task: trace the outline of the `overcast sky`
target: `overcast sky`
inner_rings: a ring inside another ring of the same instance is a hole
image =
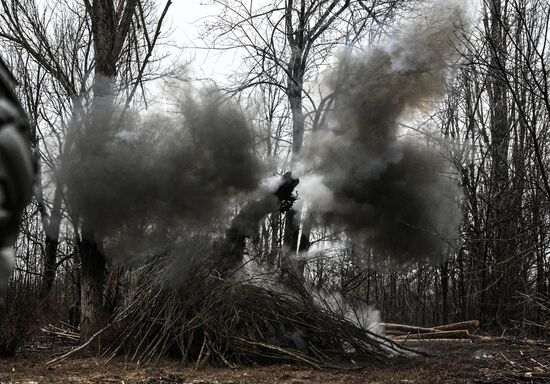
[[[218,81],[222,80],[224,76],[232,72],[239,64],[231,53],[222,54],[204,49],[204,44],[200,38],[201,27],[204,21],[209,17],[217,14],[217,7],[210,5],[204,0],[173,0],[167,16],[168,25],[172,31],[171,40],[178,46],[171,49],[174,58],[180,55],[182,60],[192,60],[191,67],[193,76],[212,78]]]

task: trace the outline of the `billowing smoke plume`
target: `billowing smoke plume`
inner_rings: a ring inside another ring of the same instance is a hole
[[[313,293],[313,298],[319,306],[343,317],[347,320],[362,328],[379,335],[384,335],[384,327],[381,321],[380,311],[371,306],[361,303],[357,303],[353,304],[338,292],[332,292],[318,291]]]
[[[411,137],[401,137],[399,121],[426,106],[442,95],[461,32],[469,22],[462,1],[434,3],[423,17],[411,24],[385,44],[369,50],[366,54],[346,55],[342,57],[337,69],[330,77],[328,83],[335,96],[325,132],[314,135],[312,144],[305,158],[306,167],[314,170],[313,175],[302,177],[300,195],[317,203],[315,209],[322,211],[324,221],[344,229],[357,239],[361,239],[379,255],[388,256],[403,263],[416,260],[435,261],[442,257],[447,238],[456,237],[460,214],[458,202],[459,191],[456,181],[452,180],[450,166],[443,158],[440,148],[435,144],[428,145]]]
[[[70,206],[86,224],[107,239],[107,244],[117,248],[117,253],[122,252],[119,246],[124,243],[131,243],[144,252],[167,236],[177,237],[189,232],[189,227],[200,224],[202,229],[225,211],[229,199],[241,193],[255,190],[259,182],[261,167],[253,152],[253,137],[246,119],[230,101],[224,100],[218,92],[210,90],[201,92],[197,98],[187,97],[181,104],[181,112],[169,117],[157,114],[144,117],[128,113],[121,120],[119,111],[113,111],[113,123],[106,129],[93,123],[101,120],[93,116],[76,138],[72,149],[65,162],[62,174],[68,188]]]

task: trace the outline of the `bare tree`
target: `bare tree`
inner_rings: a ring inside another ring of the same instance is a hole
[[[38,81],[46,77],[55,96],[53,103],[44,103],[51,105],[57,103],[57,118],[53,119],[39,108],[35,98],[26,97],[38,130],[49,128],[51,135],[42,144],[43,161],[53,167],[62,167],[64,153],[71,150],[71,135],[80,129],[79,122],[108,128],[112,122],[112,106],[120,88],[126,90],[124,105],[127,110],[147,78],[148,66],[154,59],[153,51],[161,34],[163,22],[171,2],[167,1],[159,15],[155,15],[154,3],[140,0],[116,1],[110,0],[86,1],[82,4],[70,2],[62,2],[53,7],[38,5],[34,0],[16,1],[2,0],[1,5],[3,10],[0,37],[17,49],[22,51],[35,66],[36,79],[26,77],[27,89],[43,90]],[[81,233],[83,239],[79,239],[82,266],[81,289],[81,305],[82,339],[86,340],[107,322],[109,313],[104,303],[106,260],[101,248],[101,239],[95,237],[94,230],[82,222],[82,231],[78,230],[80,220],[75,212],[69,212],[77,234]],[[43,297],[49,292],[55,279],[55,270],[59,264],[57,252],[66,186],[61,179],[54,177],[53,198],[49,204],[44,197],[40,202],[46,239]],[[52,139],[59,143],[57,151],[50,153]]]
[[[372,39],[398,11],[409,2],[405,1],[382,2],[361,0],[332,1],[312,0],[276,0],[260,6],[253,2],[217,0],[213,2],[221,7],[220,16],[206,26],[212,37],[212,48],[224,50],[236,50],[241,53],[246,64],[233,80],[236,85],[229,88],[229,92],[241,92],[259,87],[264,95],[269,88],[280,89],[286,97],[291,129],[288,142],[278,147],[288,153],[278,156],[283,159],[281,173],[293,169],[300,159],[306,128],[317,126],[331,96],[327,96],[318,101],[317,95],[321,73],[331,66],[331,57],[337,46],[353,47],[367,35]],[[291,252],[306,252],[310,244],[310,224],[306,223],[301,232],[301,211],[290,209],[284,219],[284,231],[282,235],[284,247]],[[275,236],[271,244],[278,244],[277,230],[278,215],[271,215],[271,236]],[[303,273],[303,263],[298,264],[298,275]],[[279,113],[286,110],[280,106]]]

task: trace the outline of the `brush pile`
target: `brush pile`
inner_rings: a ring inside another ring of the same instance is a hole
[[[305,290],[299,291],[284,290],[272,284],[260,284],[256,281],[232,281],[218,277],[200,268],[187,278],[184,286],[177,288],[166,287],[150,273],[136,273],[130,292],[136,292],[122,307],[114,321],[111,335],[116,335],[104,353],[109,358],[122,353],[138,363],[153,361],[167,355],[179,356],[184,362],[196,364],[197,368],[208,362],[233,367],[240,363],[286,361],[293,361],[319,368],[331,367],[371,358],[382,359],[392,356],[413,353],[406,348],[397,345],[390,340],[369,331],[326,308],[321,308]]]

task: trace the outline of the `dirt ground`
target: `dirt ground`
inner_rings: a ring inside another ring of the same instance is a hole
[[[499,342],[450,345],[423,345],[423,349],[431,353],[432,357],[394,358],[387,363],[375,362],[367,363],[363,369],[354,371],[336,370],[316,370],[308,367],[288,364],[261,366],[242,366],[236,369],[208,367],[197,370],[172,360],[164,360],[155,365],[139,365],[127,361],[122,357],[114,359],[106,364],[104,359],[96,357],[73,357],[52,366],[44,364],[51,358],[52,351],[46,349],[22,351],[14,358],[0,360],[0,383],[88,383],[99,384],[106,383],[181,384],[186,383],[193,384],[287,383],[291,384],[322,383],[512,383],[550,383],[550,376],[546,376],[549,370],[550,350],[547,346],[539,346]]]

